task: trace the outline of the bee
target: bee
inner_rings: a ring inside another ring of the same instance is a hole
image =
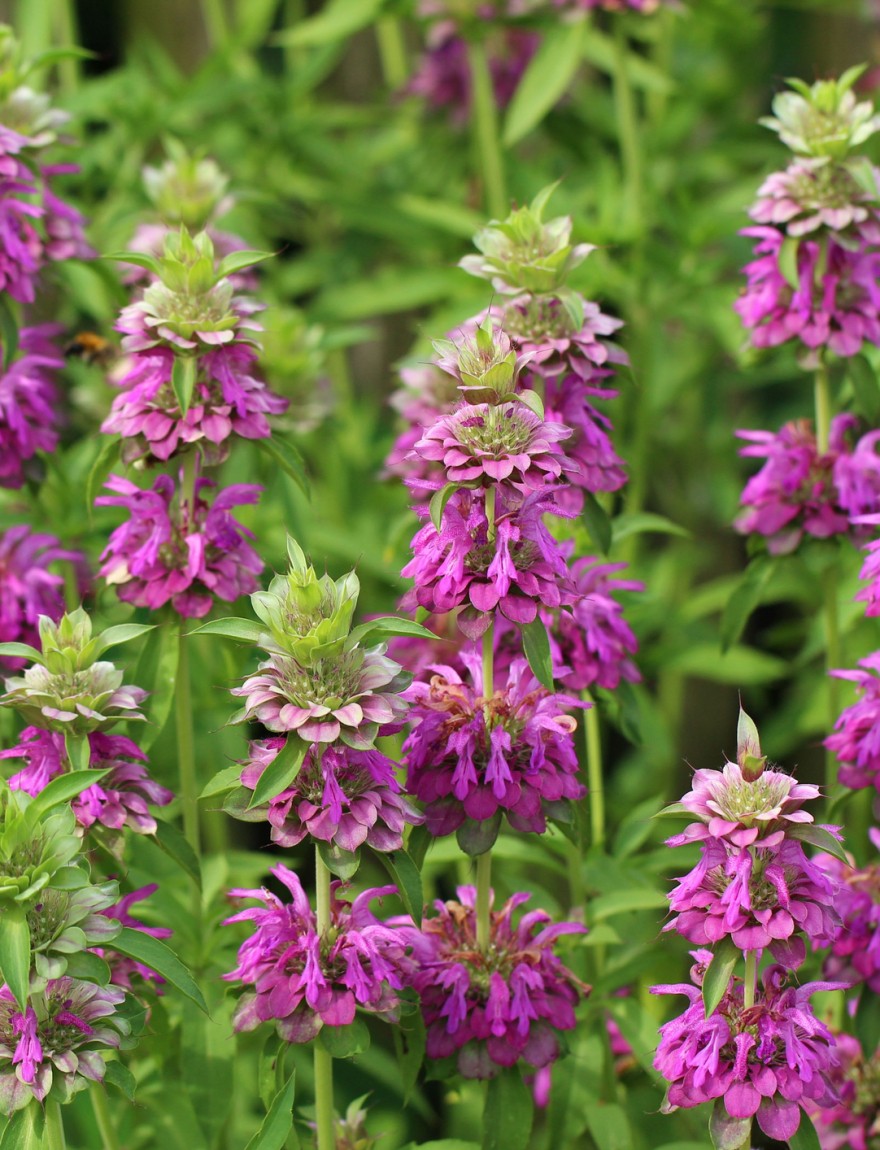
[[[71,358],[79,358],[84,364],[106,367],[113,363],[118,355],[118,350],[111,342],[98,334],[90,331],[80,331],[63,348],[64,356]]]

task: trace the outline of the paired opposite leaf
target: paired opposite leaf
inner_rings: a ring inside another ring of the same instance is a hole
[[[549,690],[553,692],[554,686],[552,660],[549,637],[546,627],[540,617],[536,617],[531,623],[525,624],[521,628],[524,650],[529,665],[533,673],[540,683]]]
[[[248,806],[249,810],[270,800],[287,789],[298,776],[310,744],[291,732],[287,737],[284,745],[270,764],[266,767],[257,783]]]
[[[143,963],[159,974],[191,1000],[207,1014],[207,1006],[201,991],[188,970],[173,951],[163,942],[139,930],[123,927],[110,946],[119,953]]]
[[[254,1136],[247,1144],[244,1150],[283,1150],[293,1125],[293,1107],[295,1095],[295,1070],[274,1098],[266,1116]]]
[[[383,864],[397,887],[398,892],[407,912],[411,916],[417,927],[421,926],[424,898],[420,871],[411,857],[405,850],[399,850],[392,853],[377,852],[376,856]]]
[[[24,1010],[27,1002],[28,994],[31,951],[30,944],[30,932],[25,909],[18,906],[7,906],[0,914],[0,974],[20,1007]]]
[[[731,936],[727,935],[717,946],[703,978],[702,990],[705,1013],[707,1018],[716,1010],[728,988],[737,963],[742,959],[742,952],[733,942]]]
[[[171,377],[172,387],[182,415],[186,415],[190,407],[196,383],[198,364],[195,356],[175,354]]]

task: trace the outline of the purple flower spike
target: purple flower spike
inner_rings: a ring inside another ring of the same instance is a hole
[[[64,365],[64,359],[49,338],[60,330],[56,325],[43,325],[39,327],[21,329],[19,355],[0,378],[0,487],[20,488],[25,481],[28,464],[38,451],[52,453],[58,443],[58,394],[53,377]]]
[[[524,492],[541,488],[549,481],[558,480],[569,466],[559,442],[571,436],[571,430],[558,423],[545,423],[528,405],[515,401],[495,405],[484,403],[461,406],[450,415],[442,417],[414,446],[415,455],[425,460],[441,464],[445,472],[444,482],[475,483],[485,486],[506,482]]]
[[[412,964],[406,953],[413,931],[381,923],[368,908],[374,899],[396,892],[394,886],[364,890],[350,903],[338,898],[340,882],[332,883],[331,922],[327,935],[319,936],[316,917],[296,874],[280,863],[270,872],[290,893],[293,901],[285,903],[265,888],[256,890],[236,889],[229,892],[231,897],[257,899],[263,906],[244,909],[224,922],[253,921],[255,932],[239,948],[237,968],[223,977],[255,988],[240,999],[233,1020],[236,1031],[251,1030],[266,1021],[275,1021],[278,1034],[289,1043],[307,1043],[325,1026],[344,1026],[353,1022],[357,1007],[394,1022],[399,1008],[398,992],[406,986]]]
[[[78,824],[86,831],[96,824],[116,831],[126,826],[136,833],[154,834],[158,826],[147,804],[165,806],[174,799],[173,793],[150,778],[145,765],[147,757],[133,741],[124,736],[93,732],[88,736],[90,749],[90,768],[109,772],[96,783],[80,792],[71,803]],[[36,796],[56,777],[65,771],[66,755],[63,734],[28,726],[21,732],[21,743],[0,753],[0,759],[24,759],[26,765],[8,780],[11,788]]]
[[[835,677],[855,682],[860,696],[854,704],[844,710],[837,721],[834,732],[825,739],[825,746],[836,754],[840,762],[839,781],[851,789],[861,789],[873,785],[880,793],[880,653],[874,653],[859,661],[858,666],[864,670],[836,670],[831,672]]]
[[[853,986],[865,983],[868,991],[880,994],[880,863],[875,862],[862,867],[851,866],[829,855],[817,855],[815,861],[837,885],[837,908],[841,917],[841,922],[831,945],[831,952],[824,961],[823,972],[826,977],[842,980]],[[869,833],[875,846],[880,846],[880,833],[875,827]]]
[[[488,700],[483,697],[478,665],[473,667],[475,686],[470,688],[452,667],[437,666],[429,683],[414,683],[406,694],[414,702],[409,716],[414,728],[404,744],[408,772],[407,787],[426,807],[426,825],[432,835],[446,835],[458,829],[467,818],[483,822],[502,810],[515,830],[544,833],[547,813],[553,813],[559,803],[582,798],[587,791],[577,779],[578,762],[572,738],[577,723],[567,711],[584,705],[573,697],[550,694],[534,677],[521,656],[510,665],[507,683]]]
[[[335,746],[316,745],[309,750],[295,781],[290,787],[271,799],[265,816],[271,825],[271,840],[284,847],[295,846],[307,837],[330,843],[352,853],[365,844],[379,851],[394,851],[403,848],[403,831],[406,824],[421,824],[425,819],[403,796],[394,772],[395,763],[376,750],[358,751],[342,745]],[[286,742],[285,738],[272,738],[250,743],[250,756],[241,774],[242,785],[252,791]]]
[[[880,1130],[880,1114],[877,1085],[880,1080],[880,1050],[869,1056],[865,1055],[857,1038],[843,1032],[835,1035],[839,1064],[830,1075],[837,1097],[822,1103],[807,1103],[804,1108],[812,1117],[818,1133],[822,1150],[874,1150]]]
[[[104,1051],[120,1047],[120,1036],[130,1033],[128,1021],[115,1013],[125,996],[122,990],[113,986],[103,987],[65,977],[49,981],[45,993],[32,999],[32,1005],[22,1014],[7,987],[0,988],[0,1112],[10,1115],[26,1106],[34,1099],[42,1103],[51,1090],[64,1099],[104,1078],[105,1066]]]
[[[539,910],[527,912],[514,926],[513,913],[532,896],[518,892],[490,916],[490,943],[485,953],[476,945],[475,888],[458,887],[458,901],[436,902],[437,917],[425,919],[421,932],[413,931],[415,970],[411,983],[419,993],[427,1032],[427,1055],[434,1060],[456,1055],[458,1071],[466,1078],[490,1078],[521,1060],[538,1069],[550,1065],[561,1053],[557,1033],[575,1027],[575,1007],[580,997],[590,991],[553,953],[553,942],[562,935],[585,933],[585,926],[572,922],[552,924],[549,914]]]
[[[0,642],[22,642],[39,648],[38,617],[44,615],[57,622],[64,612],[64,578],[48,570],[50,564],[65,561],[74,565],[81,594],[85,593],[89,582],[87,565],[82,553],[62,548],[58,539],[52,535],[32,532],[28,526],[22,524],[10,528],[0,535]],[[0,656],[0,667],[11,670],[21,670],[26,660]]]
[[[836,1097],[833,1076],[838,1060],[834,1037],[825,1025],[814,1016],[808,1002],[811,995],[819,991],[843,989],[843,983],[815,982],[798,987],[786,987],[786,975],[780,966],[772,965],[765,970],[754,1006],[744,1007],[742,983],[735,979],[715,1011],[707,1019],[699,985],[680,984],[651,987],[653,994],[684,994],[691,1002],[685,1013],[660,1028],[661,1039],[653,1065],[670,1082],[664,1112],[693,1107],[720,1098],[731,1119],[756,1118],[759,1128],[770,1138],[787,1142],[799,1128],[802,1105],[832,1105]],[[695,952],[700,972],[711,957],[710,952]]]
[[[170,476],[159,476],[151,489],[143,490],[124,478],[112,475],[104,486],[119,494],[99,496],[95,505],[123,506],[130,512],[130,521],[115,529],[101,556],[100,574],[115,587],[121,600],[154,610],[168,602],[183,617],[202,617],[210,611],[216,599],[230,602],[257,589],[257,578],[264,565],[246,539],[254,537],[229,514],[232,507],[258,502],[260,488],[252,485],[237,485],[218,491],[211,504],[203,496],[216,484],[201,477],[195,482],[194,507],[188,504]]]

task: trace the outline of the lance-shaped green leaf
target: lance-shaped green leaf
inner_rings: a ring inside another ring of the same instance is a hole
[[[7,371],[17,351],[19,342],[19,330],[16,318],[7,295],[3,293],[0,297],[0,338],[3,353],[2,360],[3,370]]]
[[[182,415],[186,415],[190,407],[195,388],[198,366],[198,362],[196,356],[181,354],[175,354],[172,370],[171,379],[172,387]]]
[[[96,657],[111,647],[126,643],[147,634],[155,629],[155,625],[135,624],[123,624],[109,627],[95,637],[96,651]]]
[[[139,930],[123,927],[117,936],[113,939],[111,947],[119,953],[143,963],[164,978],[207,1014],[207,1006],[201,991],[189,971],[174,952],[163,942]]]
[[[710,1120],[709,1131],[713,1146],[717,1150],[740,1150],[749,1144],[747,1140],[752,1126],[752,1118],[733,1118],[728,1114],[723,1098],[718,1098],[715,1102]]]
[[[0,656],[4,656],[29,659],[28,660],[34,662],[41,662],[42,658],[41,652],[32,646],[18,642],[6,642],[0,644]]]
[[[399,636],[409,636],[437,640],[439,636],[420,624],[408,619],[394,616],[382,616],[359,625],[351,631],[346,646],[350,648],[356,645],[367,646],[382,642],[389,638]]]
[[[603,555],[609,551],[613,536],[612,523],[608,514],[591,491],[584,494],[584,504],[583,513],[585,524],[594,545],[600,550]]]
[[[34,826],[46,814],[54,808],[66,804],[89,787],[100,781],[108,772],[110,768],[100,769],[88,769],[71,771],[53,778],[42,791],[32,799],[27,808],[26,815],[29,825]],[[87,740],[82,740],[87,746]]]
[[[731,936],[727,935],[717,946],[703,977],[702,992],[706,1018],[715,1011],[729,987],[737,962],[742,959],[742,952],[733,942]]]
[[[441,531],[443,514],[449,500],[461,486],[455,483],[448,483],[432,495],[429,505],[429,512],[431,521],[438,533]]]
[[[737,728],[737,762],[741,769],[744,779],[749,782],[753,782],[762,774],[766,764],[766,756],[762,755],[758,730],[754,722],[740,705]]]
[[[90,522],[92,521],[94,510],[94,501],[101,487],[107,478],[114,464],[118,461],[121,441],[121,436],[106,437],[101,435],[102,444],[89,471],[85,487],[85,499]]]
[[[6,904],[0,912],[0,974],[22,1011],[27,1004],[31,955],[31,942],[26,910],[22,907]]]
[[[208,798],[225,794],[240,785],[241,764],[233,764],[216,773],[200,792],[199,798]]]
[[[165,854],[178,864],[181,869],[191,877],[198,887],[201,887],[202,879],[199,859],[189,842],[182,832],[175,826],[162,820],[156,819],[157,828],[154,837],[156,843]]]
[[[406,910],[417,926],[421,926],[424,898],[420,871],[411,857],[405,850],[399,850],[391,853],[376,852],[376,856],[383,864],[397,887],[398,892]]]
[[[309,747],[308,743],[294,734],[289,734],[284,745],[269,765],[263,772],[254,790],[248,809],[252,809],[270,800],[287,789],[294,781],[299,773]]]
[[[554,681],[549,636],[543,620],[538,616],[530,623],[524,624],[521,629],[524,651],[530,667],[533,673],[540,683],[550,691],[554,690]]]
[[[484,1113],[482,1150],[524,1150],[529,1145],[534,1109],[532,1092],[523,1082],[519,1067],[504,1067],[497,1076],[489,1080]]]
[[[219,277],[225,277],[275,257],[274,253],[251,250],[240,250],[231,253],[223,258],[218,264],[217,273]]]
[[[786,837],[795,839],[811,845],[850,866],[850,861],[842,845],[837,838],[822,826],[814,824],[797,824],[786,826]]]
[[[189,634],[203,634],[216,635],[234,639],[243,642],[258,644],[266,634],[266,629],[262,624],[253,620],[234,618],[223,618],[210,621],[192,630]]]
[[[141,252],[123,250],[106,254],[101,259],[128,263],[146,270],[157,278],[161,278],[162,267],[159,259]]]
[[[274,432],[271,436],[254,441],[259,449],[273,461],[300,489],[307,498],[310,493],[310,483],[301,454],[291,443]]]
[[[283,1150],[293,1127],[293,1107],[295,1096],[295,1071],[293,1071],[287,1081],[274,1097],[268,1111],[259,1128],[247,1144],[244,1150]]]
[[[582,59],[582,47],[586,26],[585,20],[574,23],[566,21],[549,30],[543,37],[541,45],[526,69],[508,108],[503,133],[503,143],[509,147],[516,143],[536,127],[568,89]]]

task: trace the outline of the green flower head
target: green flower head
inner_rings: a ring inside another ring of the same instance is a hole
[[[773,116],[763,118],[758,122],[779,134],[781,140],[796,154],[829,161],[845,159],[852,150],[863,143],[880,128],[880,118],[869,101],[857,102],[852,88],[866,67],[862,65],[849,68],[838,80],[825,80],[809,85],[797,79],[787,81],[792,90],[779,93],[773,100]]]
[[[274,576],[267,591],[253,594],[251,600],[254,611],[269,631],[271,641],[265,645],[268,650],[291,655],[303,667],[313,666],[317,661],[336,657],[342,652],[348,638],[359,593],[359,580],[353,571],[334,581],[326,574],[319,578],[296,542],[288,538],[289,569],[287,574]]]
[[[545,223],[543,219],[544,208],[557,185],[551,185],[540,192],[529,206],[514,210],[504,221],[493,220],[474,237],[474,242],[481,254],[464,257],[459,264],[468,273],[490,281],[496,290],[504,294],[532,293],[537,294],[555,293],[562,288],[570,271],[581,263],[595,247],[589,244],[571,245],[572,221],[570,217],[557,217]]]
[[[169,158],[159,167],[145,167],[142,174],[147,193],[163,221],[173,225],[182,224],[188,229],[198,231],[206,227],[211,220],[228,206],[224,201],[229,180],[213,159],[191,156],[178,141],[170,139],[165,143]]]

